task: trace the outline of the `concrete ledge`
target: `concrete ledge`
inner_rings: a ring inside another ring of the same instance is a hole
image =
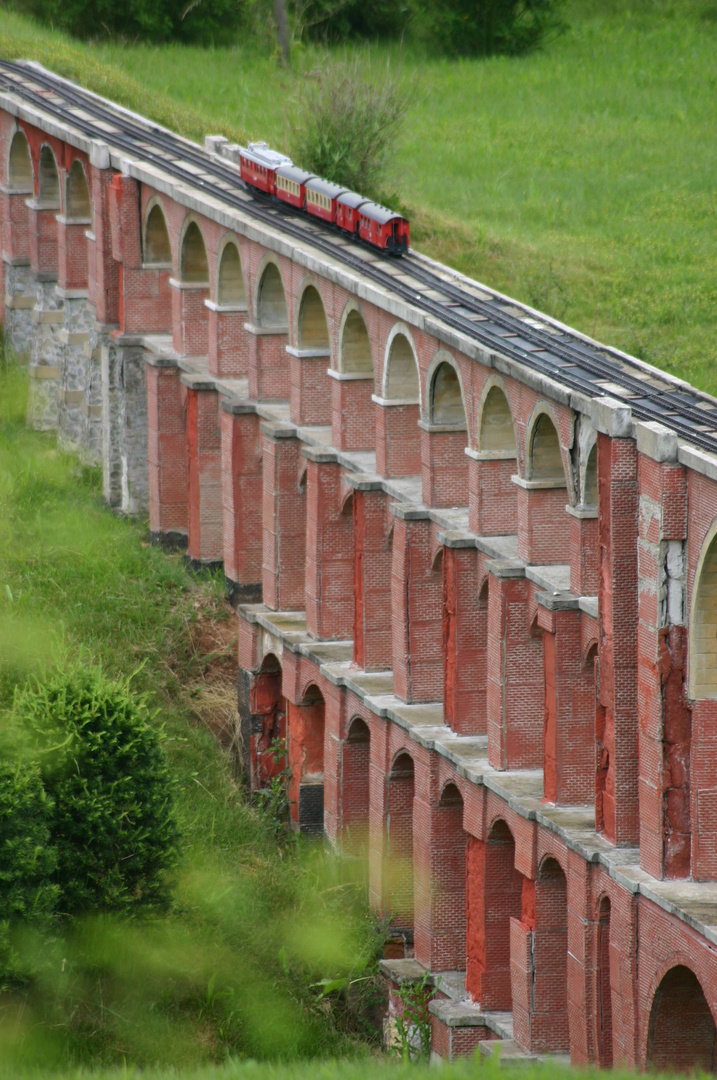
[[[289,332],[288,326],[279,326],[265,327],[250,323],[244,323],[244,330],[255,336],[286,336]]]
[[[583,505],[573,506],[567,503],[565,507],[565,512],[576,519],[583,520],[588,520],[597,519],[598,515],[598,506]]]
[[[420,405],[419,398],[415,397],[410,398],[390,399],[386,399],[376,395],[372,395],[372,401],[375,403],[384,407],[390,407],[412,405]]]
[[[216,392],[217,388],[215,380],[210,376],[203,373],[193,373],[185,372],[180,377],[181,383],[191,389],[197,391],[212,391]]]
[[[467,426],[465,423],[451,424],[442,424],[434,423],[419,419],[417,425],[420,429],[429,433],[442,433],[467,432]]]
[[[525,577],[525,564],[520,560],[505,559],[507,560],[486,560],[485,565],[485,569],[494,576],[499,579],[520,578]]]
[[[216,303],[210,299],[205,299],[204,304],[206,308],[217,313],[236,314],[241,313],[246,314],[248,310],[248,305],[246,302],[232,305],[221,305]]]
[[[517,460],[517,451],[510,450],[500,451],[481,451],[475,450],[467,446],[464,452],[470,458],[477,461]]]
[[[633,434],[632,425],[632,412],[629,406],[623,402],[607,396],[591,400],[591,417],[594,427],[600,432],[613,438],[631,438]]]
[[[517,474],[511,476],[511,482],[521,489],[530,491],[537,490],[544,490],[567,489],[567,482],[563,479],[562,481],[557,478],[549,478],[541,480],[528,480],[524,479]]]
[[[77,346],[83,345],[89,341],[89,331],[70,331],[63,328],[58,335],[59,339],[64,345]]]
[[[332,448],[317,446],[311,446],[303,445],[300,452],[302,457],[308,460],[318,463],[338,463],[339,459],[336,451]]]
[[[329,367],[326,373],[329,377],[339,381],[373,381],[374,377],[373,373],[363,372],[341,372]]]
[[[330,358],[331,354],[330,349],[305,349],[307,348],[298,349],[288,344],[285,348],[286,353],[291,356],[298,359],[303,359]]]
[[[678,442],[676,433],[658,422],[646,421],[639,421],[634,423],[634,431],[638,452],[650,458],[658,463],[669,462],[676,462],[678,457]]]
[[[379,963],[379,969],[382,974],[398,985],[411,985],[422,981],[428,973],[427,969],[415,959],[381,959]]]

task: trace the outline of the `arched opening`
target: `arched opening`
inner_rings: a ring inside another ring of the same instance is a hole
[[[521,917],[523,877],[515,868],[515,842],[509,827],[502,819],[493,823],[485,843],[471,839],[469,850],[468,886],[467,989],[483,1008],[510,1011],[512,1007],[510,956],[510,919]]]
[[[269,786],[273,777],[279,774],[282,767],[283,742],[286,737],[286,708],[282,690],[282,671],[280,663],[274,654],[267,654],[254,681],[252,692],[252,715],[254,719],[250,750],[253,788],[264,788]]]
[[[583,488],[583,504],[587,506],[596,506],[598,502],[597,461],[597,445],[595,444],[590,451],[587,462],[585,472]]]
[[[355,716],[350,725],[343,751],[343,773],[342,796],[345,845],[348,851],[356,855],[367,849],[368,837],[369,804],[370,731],[365,721]]]
[[[387,399],[405,399],[413,401],[419,401],[419,376],[417,363],[410,342],[404,334],[399,333],[392,339],[387,362],[386,395]]]
[[[597,1017],[598,1029],[597,1037],[599,1065],[604,1068],[611,1068],[613,1063],[611,987],[610,976],[610,922],[611,906],[608,896],[603,896],[600,903],[597,931],[597,986],[598,1010]]]
[[[481,451],[488,452],[516,452],[515,434],[511,410],[507,397],[501,388],[494,385],[489,391],[485,399],[480,423],[479,446]]]
[[[553,1052],[567,1052],[569,1048],[567,989],[567,891],[565,874],[556,859],[546,858],[542,864],[535,886],[535,927],[533,941],[534,1013],[541,1017],[539,1033],[532,1049]]]
[[[288,324],[288,314],[284,289],[280,273],[277,266],[273,263],[268,263],[262,275],[258,290],[257,317],[258,324],[265,328],[280,328],[285,330]]]
[[[463,798],[457,786],[449,782],[443,790],[435,815],[434,824],[435,844],[432,836],[432,871],[430,881],[431,898],[432,954],[430,958],[431,967],[438,970],[462,970],[465,964],[466,948],[466,836],[463,826]]]
[[[172,256],[168,230],[164,214],[160,205],[155,204],[152,208],[148,217],[146,227],[144,260],[146,264],[153,264],[172,265]]]
[[[219,265],[217,297],[219,306],[246,306],[246,293],[238,245],[230,241],[224,247]]]
[[[299,311],[298,324],[298,349],[329,351],[330,345],[328,327],[323,302],[317,289],[313,285],[308,285],[302,294]]]
[[[466,420],[461,388],[457,373],[450,363],[442,362],[437,368],[432,382],[430,399],[431,403],[430,418],[432,423],[440,425],[466,425]]]
[[[562,485],[565,481],[565,476],[559,440],[557,431],[548,414],[542,413],[539,417],[532,431],[529,456],[530,468],[529,478],[533,480],[546,481],[552,481]]]
[[[386,899],[386,912],[394,917],[392,926],[395,930],[412,932],[414,912],[413,833],[414,765],[411,757],[405,752],[398,756],[387,778],[387,833],[385,875]]]
[[[196,223],[192,221],[188,226],[183,237],[181,252],[180,270],[182,282],[189,284],[209,285],[209,272],[206,248],[201,231]]]
[[[289,763],[292,774],[290,787],[291,797],[296,809],[296,819],[301,831],[309,835],[322,836],[324,823],[324,756],[325,704],[323,696],[318,687],[312,684],[307,689],[299,706],[290,706]]]
[[[32,190],[34,177],[31,158],[27,139],[22,131],[16,131],[13,137],[10,149],[8,167],[8,181],[11,188],[26,191]]]
[[[44,145],[41,150],[40,159],[38,196],[41,203],[60,206],[60,189],[58,171],[54,155],[49,146]]]
[[[362,315],[354,308],[347,316],[342,332],[339,355],[341,372],[349,374],[373,375],[373,362],[368,331]]]
[[[713,1017],[699,981],[689,968],[681,965],[670,969],[662,980],[655,994],[650,1015],[646,1064],[653,1069],[676,1071],[699,1070],[711,1073],[715,1068],[715,1039],[717,1034]]]
[[[68,179],[67,192],[67,217],[71,219],[91,219],[91,206],[88,185],[84,170],[80,161],[76,159],[71,168]]]
[[[717,610],[714,605],[717,594],[717,535],[712,540],[702,562],[693,602],[692,629],[690,648],[690,668],[691,696],[696,699],[717,698]]]

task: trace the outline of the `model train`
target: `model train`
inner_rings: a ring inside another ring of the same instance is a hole
[[[409,222],[405,217],[358,194],[294,166],[291,158],[269,148],[265,142],[252,142],[246,147],[240,147],[239,153],[241,177],[248,185],[334,225],[373,246],[394,255],[401,255],[409,249]]]

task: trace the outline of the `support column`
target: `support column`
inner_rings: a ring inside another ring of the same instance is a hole
[[[33,329],[32,312],[35,305],[36,289],[34,274],[30,264],[29,213],[27,199],[32,196],[32,188],[11,188],[0,185],[0,233],[3,268],[3,289],[2,306],[4,310],[4,332],[14,351],[21,357],[28,358],[31,349]]]
[[[251,338],[245,328],[247,312],[247,304],[219,305],[208,299],[204,301],[208,313],[209,372],[221,378],[244,378],[248,376],[250,365]]]
[[[131,515],[145,513],[149,507],[148,441],[147,432],[147,395],[145,375],[145,352],[141,338],[122,335],[116,332],[111,335],[111,343],[103,347],[103,441],[106,433],[109,444],[109,457],[114,455],[116,445],[119,469],[119,500],[116,504],[122,512]],[[107,393],[105,393],[105,376],[107,380]]]
[[[246,322],[243,327],[248,335],[249,359],[249,396],[253,401],[287,400],[290,395],[289,367],[286,346],[288,338],[288,327],[262,327]]]
[[[308,632],[313,636],[322,639],[351,639],[354,623],[353,568],[353,502],[349,488],[348,500],[344,501],[346,492],[342,482],[342,469],[333,451],[304,446],[301,454],[307,462],[306,531],[306,589],[305,606]]]
[[[355,663],[366,671],[389,671],[392,663],[392,614],[391,591],[392,539],[391,529],[394,518],[387,512],[387,497],[379,480],[353,473],[346,473],[346,482],[353,490],[354,619],[353,634]]]
[[[262,593],[262,471],[260,419],[252,407],[246,403],[231,402],[222,397],[220,408],[220,421],[222,452],[221,478],[222,482],[224,571],[233,603],[260,602]]]
[[[599,588],[598,514],[597,507],[571,506],[566,504],[565,511],[570,519],[570,554],[571,592],[578,596],[596,596]]]
[[[460,735],[487,734],[486,702],[487,600],[484,593],[479,593],[478,568],[478,553],[471,541],[440,533],[437,538],[443,543],[443,586],[444,720]]]
[[[262,423],[263,497],[263,525],[262,568],[263,602],[272,610],[303,611],[305,602],[306,522],[306,486],[304,460],[300,455],[301,444],[295,435],[294,429],[277,424]]]
[[[487,714],[488,760],[495,769],[542,768],[543,762],[544,702],[543,671],[543,653],[540,633],[535,633],[529,623],[530,585],[526,579],[523,565],[516,561],[486,561],[489,578],[487,650]]]
[[[414,939],[416,960],[431,971],[464,970],[466,961],[466,835],[463,830],[463,801],[457,789],[452,784],[439,802],[426,800],[419,775],[413,813],[414,831],[414,865],[416,869]]]
[[[373,451],[375,443],[375,429],[374,406],[372,400],[373,374],[344,373],[329,369],[326,373],[331,379],[332,402],[331,407],[332,443],[337,449],[347,451]]]
[[[205,376],[183,374],[180,381],[186,389],[186,440],[189,510],[187,557],[193,564],[215,566],[223,561],[223,532],[221,458],[221,443],[218,413],[218,396],[214,380]]]
[[[376,405],[375,422],[376,470],[379,475],[388,478],[408,476],[419,476],[421,472],[420,442],[418,424],[420,417],[420,405],[414,400],[401,401],[380,398],[374,395],[372,399]]]
[[[393,608],[392,624],[394,691],[406,703],[432,702],[441,701],[443,689],[442,609],[442,571],[440,566],[434,568],[431,547],[431,523],[426,511],[399,504],[393,504],[394,528],[391,595]]]
[[[517,534],[517,490],[511,479],[517,468],[515,451],[477,451],[466,447],[465,452],[468,458],[469,527],[473,532],[484,536]]]
[[[36,284],[35,306],[32,312],[33,332],[29,374],[31,379],[28,398],[28,424],[36,430],[56,430],[59,422],[59,396],[62,360],[62,345],[59,334],[63,322],[62,301],[57,295],[56,289],[58,272],[57,225],[56,216],[59,206],[55,203],[48,205],[33,197],[25,202],[28,210],[29,247],[31,268]]]
[[[176,360],[170,357],[148,356],[146,375],[148,406],[148,478],[150,533],[153,541],[179,547],[186,547],[189,517],[188,502],[187,443],[185,409],[181,391],[180,372]]]
[[[587,805],[593,803],[595,783],[594,765],[595,759],[594,738],[595,693],[593,671],[584,669],[582,659],[581,616],[577,598],[569,594],[536,593],[538,607],[538,624],[543,632],[545,704],[544,761],[544,800],[561,805]]]
[[[468,505],[468,463],[465,455],[467,432],[465,425],[438,425],[419,420],[420,436],[422,491],[423,502],[428,506],[434,508],[460,507]]]
[[[529,565],[567,564],[570,556],[570,519],[565,512],[566,494],[566,485],[552,480],[524,480],[515,474],[511,479],[517,488],[518,554]]]
[[[692,716],[685,700],[687,634],[683,610],[683,597],[686,586],[687,480],[685,468],[677,463],[677,438],[672,431],[656,423],[641,423],[637,428],[639,504],[638,567],[639,600],[637,706],[639,722],[639,794],[640,866],[655,878],[682,878],[691,876],[690,767]],[[697,784],[714,789],[715,783],[711,765],[702,765],[708,755],[694,755]],[[697,847],[709,850],[717,837],[700,815]]]
[[[638,612],[637,544],[638,516],[637,452],[632,437],[632,416],[627,406],[602,399],[594,403],[593,422],[600,433],[598,439],[600,574],[599,614],[600,624],[599,652],[600,684],[598,719],[598,770],[596,800],[596,828],[615,845],[635,845],[639,838],[638,788],[637,646]]]
[[[288,357],[290,392],[290,417],[293,423],[301,425],[327,425],[332,422],[331,409],[331,386],[326,373],[331,361],[330,349],[296,349],[287,345],[286,350]]]

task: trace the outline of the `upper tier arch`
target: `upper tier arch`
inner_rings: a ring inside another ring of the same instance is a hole
[[[91,220],[91,205],[88,182],[83,165],[78,158],[73,163],[68,177],[67,184],[66,214],[69,219],[82,220]]]
[[[183,283],[209,286],[209,268],[206,247],[203,235],[199,226],[194,219],[190,217],[186,224],[181,238],[180,251],[180,279]]]
[[[145,264],[172,268],[172,254],[169,234],[163,208],[159,199],[155,198],[148,205],[145,218],[143,254]]]
[[[261,272],[257,277],[258,282],[257,286],[255,307],[257,324],[261,327],[280,330],[286,332],[288,325],[288,312],[284,287],[281,272],[277,264],[272,259],[267,259]]]
[[[418,361],[414,344],[409,329],[401,323],[392,329],[386,345],[384,368],[383,397],[389,400],[397,400],[420,404],[421,397]]]
[[[27,139],[23,131],[18,129],[13,136],[8,157],[8,183],[10,188],[24,192],[32,192],[34,184],[34,176],[31,156]]]
[[[247,297],[240,252],[237,241],[232,237],[227,237],[222,243],[219,254],[217,277],[217,303],[222,307],[239,307],[245,309],[247,304]]]
[[[38,193],[39,201],[49,206],[60,206],[61,198],[59,176],[55,156],[49,145],[44,144],[41,149],[39,170]]]

